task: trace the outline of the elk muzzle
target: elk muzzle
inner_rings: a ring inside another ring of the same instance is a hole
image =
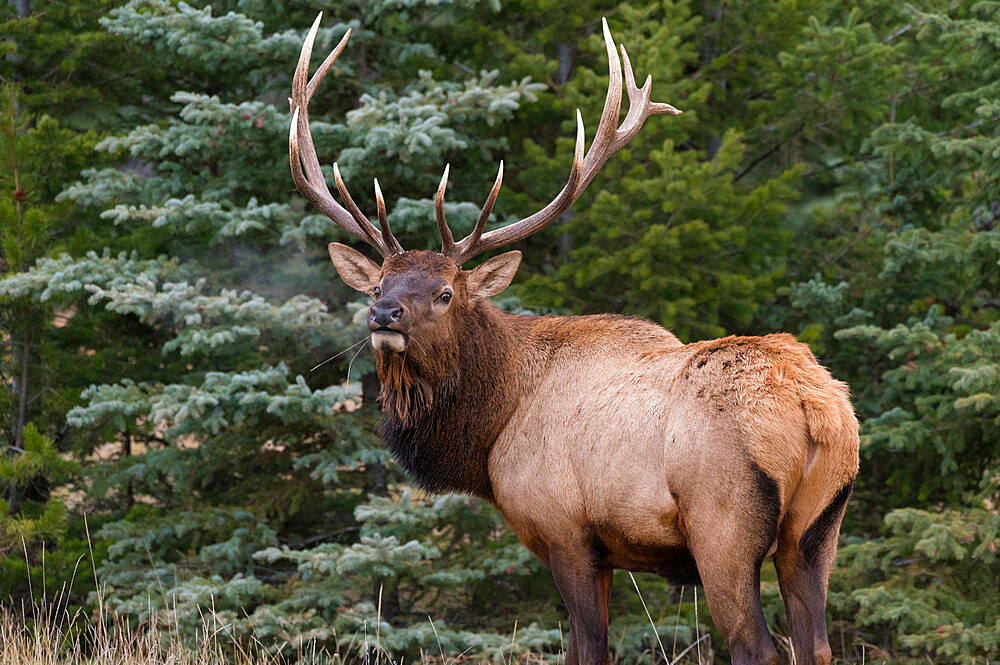
[[[406,350],[407,340],[406,335],[399,329],[405,313],[405,307],[394,297],[384,297],[377,301],[371,306],[368,318],[368,326],[371,333],[372,344],[375,350],[401,353]]]

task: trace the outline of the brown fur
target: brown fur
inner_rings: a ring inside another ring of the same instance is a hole
[[[805,346],[787,334],[725,338],[683,345],[672,334],[648,321],[623,316],[527,317],[502,312],[484,299],[505,288],[520,256],[501,255],[469,273],[431,252],[409,252],[389,258],[377,273],[353,257],[341,259],[356,287],[380,288],[382,309],[397,307],[401,317],[391,327],[408,337],[405,353],[376,352],[386,418],[380,431],[388,448],[419,484],[433,491],[464,491],[491,500],[526,546],[547,562],[570,613],[571,634],[566,663],[607,663],[607,606],[611,569],[647,570],[688,581],[701,577],[714,619],[736,663],[778,662],[759,603],[759,569],[764,558],[774,555],[799,663],[828,665],[830,654],[823,611],[840,522],[858,463],[858,428],[845,384],[833,379]],[[448,304],[440,299],[445,290],[454,295]]]
[[[413,415],[428,411],[433,403],[433,391],[430,384],[418,373],[414,371],[414,363],[397,355],[380,355],[376,358],[377,370],[380,380],[380,389],[378,400],[384,412],[403,425],[410,424]]]

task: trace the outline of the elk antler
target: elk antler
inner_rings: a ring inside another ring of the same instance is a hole
[[[636,88],[633,70],[624,45],[620,46],[626,74],[625,80],[630,107],[622,126],[618,126],[622,93],[622,68],[606,19],[602,19],[603,33],[609,60],[609,82],[604,108],[593,143],[584,156],[584,128],[581,113],[577,109],[577,135],[573,161],[567,183],[557,196],[543,209],[524,219],[484,234],[486,221],[491,213],[501,184],[503,169],[502,161],[496,181],[472,233],[456,244],[444,220],[443,199],[448,173],[446,169],[436,196],[437,219],[443,242],[442,252],[452,258],[459,265],[479,254],[534,234],[554,221],[577,200],[609,157],[623,147],[638,133],[647,117],[651,115],[678,115],[682,112],[669,104],[650,102],[651,76],[647,76],[642,88]]]
[[[501,160],[496,180],[472,232],[457,244],[445,219],[444,198],[449,172],[447,165],[435,196],[436,219],[442,239],[442,253],[452,258],[459,266],[476,255],[534,234],[554,221],[577,200],[609,157],[627,144],[639,131],[649,115],[678,115],[682,112],[669,104],[650,102],[651,76],[647,77],[641,89],[636,86],[632,67],[624,46],[620,46],[626,74],[625,81],[630,106],[624,122],[618,127],[622,94],[622,64],[614,45],[606,19],[602,19],[603,33],[609,60],[609,82],[604,108],[593,143],[584,155],[584,124],[578,108],[576,145],[568,181],[558,195],[541,210],[512,224],[483,233],[502,184],[503,164]],[[316,89],[347,43],[350,29],[307,83],[309,62],[314,41],[322,15],[321,11],[304,41],[293,79],[292,96],[289,100],[292,116],[289,138],[289,155],[294,182],[305,198],[349,233],[373,246],[386,258],[404,251],[391,232],[380,187],[375,180],[376,200],[381,231],[373,226],[351,198],[336,163],[333,167],[335,183],[347,210],[334,200],[324,179],[310,132],[307,106]]]
[[[381,229],[375,228],[350,197],[339,171],[338,165],[334,163],[334,175],[337,188],[350,212],[335,201],[325,181],[311,135],[308,116],[308,104],[319,85],[345,46],[352,32],[349,28],[339,43],[320,66],[307,85],[309,64],[313,45],[322,16],[320,11],[303,44],[292,81],[292,97],[288,99],[292,115],[289,134],[289,153],[291,170],[296,187],[307,200],[349,233],[373,246],[386,258],[404,251],[390,230],[380,189],[376,179],[375,186],[377,204]]]

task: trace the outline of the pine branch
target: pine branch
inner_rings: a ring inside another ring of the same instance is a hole
[[[784,139],[755,159],[742,171],[734,177],[733,182],[738,182],[758,165],[776,152],[788,142],[799,134],[805,128],[805,123],[803,122]]]

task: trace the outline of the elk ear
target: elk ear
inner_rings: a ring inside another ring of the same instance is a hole
[[[350,247],[334,242],[328,245],[328,250],[334,266],[344,282],[356,290],[371,295],[380,278],[381,270],[379,266],[359,252]]]
[[[486,298],[500,293],[510,284],[519,265],[522,257],[521,252],[515,250],[491,258],[471,271],[468,276],[467,281],[469,294],[474,297]]]

